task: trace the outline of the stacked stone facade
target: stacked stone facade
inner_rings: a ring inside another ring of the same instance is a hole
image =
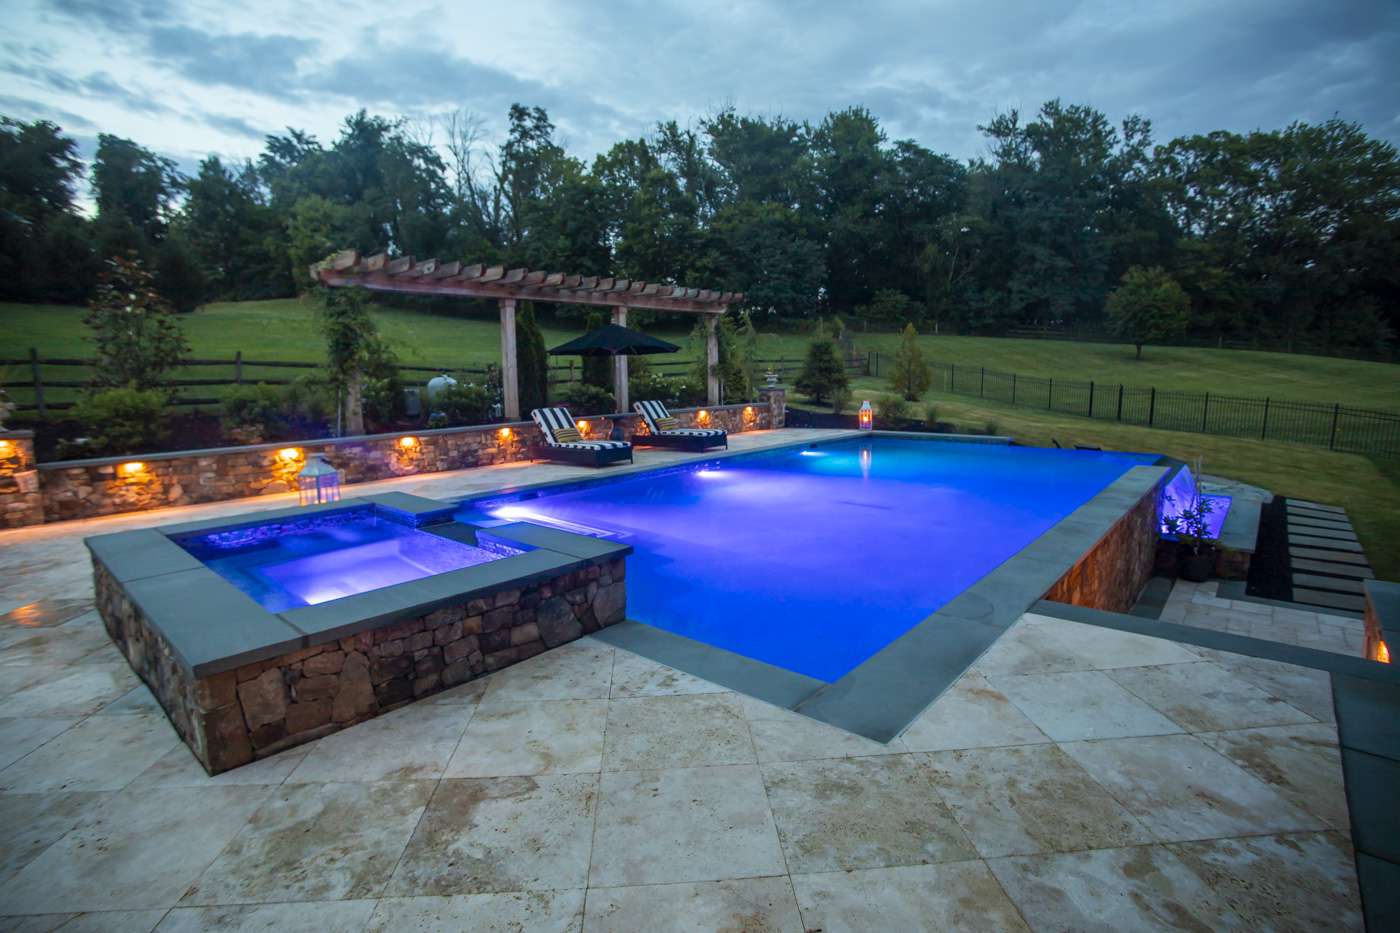
[[[100,564],[95,565],[97,604],[109,634],[159,700],[181,736],[211,775],[323,736],[533,656],[625,618],[625,561],[617,559],[587,566],[521,589],[509,588],[442,607],[430,613],[207,676],[197,677],[175,657],[169,644]]]
[[[1157,544],[1160,534],[1159,487],[1155,487],[1117,521],[1110,529],[1044,596],[1048,600],[1114,612],[1126,612],[1131,610],[1152,575]]]
[[[0,528],[295,491],[297,474],[308,456],[320,454],[341,471],[346,484],[532,459],[543,439],[532,421],[508,424],[231,448],[45,464],[35,473],[31,439],[24,431],[2,436],[13,439],[13,449],[25,451],[21,467],[0,460]],[[675,414],[684,425],[704,424],[737,433],[780,425],[782,405],[767,399],[752,404],[678,410]],[[613,419],[607,416],[590,416],[591,436],[607,436]],[[628,437],[637,431],[641,418],[631,415],[617,417]],[[26,472],[32,492],[23,492],[14,476]],[[284,460],[282,451],[295,451],[296,457]],[[400,443],[406,435],[415,441],[409,447]]]
[[[32,432],[0,430],[0,528],[25,526],[42,522],[44,513],[34,456]]]

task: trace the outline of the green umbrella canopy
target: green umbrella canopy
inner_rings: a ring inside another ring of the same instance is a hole
[[[653,354],[678,352],[681,348],[677,345],[655,338],[644,333],[615,324],[608,324],[547,351],[551,355],[604,356]]]

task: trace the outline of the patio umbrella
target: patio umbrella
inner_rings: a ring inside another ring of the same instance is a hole
[[[679,346],[617,324],[608,324],[547,351],[551,355],[607,356],[657,354],[679,352]]]

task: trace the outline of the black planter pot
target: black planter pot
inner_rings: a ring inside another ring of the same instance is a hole
[[[1215,564],[1215,552],[1213,548],[1203,548],[1200,553],[1194,553],[1189,550],[1183,549],[1179,561],[1179,576],[1183,579],[1193,582],[1205,582],[1211,577]]]

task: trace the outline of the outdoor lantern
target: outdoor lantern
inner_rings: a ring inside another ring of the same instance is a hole
[[[873,427],[873,410],[869,400],[864,400],[861,405],[858,416],[859,420],[859,429],[863,431],[870,431]]]
[[[419,442],[417,438],[413,436],[406,436],[399,439],[398,446],[405,452],[412,452],[418,446]]]
[[[779,373],[770,369],[764,373],[765,382],[768,387],[775,387],[778,385]]]
[[[300,448],[291,447],[280,449],[277,454],[278,459],[285,463],[290,464],[300,459],[302,454]]]
[[[320,454],[309,456],[305,466],[298,474],[298,483],[299,501],[302,506],[339,501],[340,497],[338,471]]]

